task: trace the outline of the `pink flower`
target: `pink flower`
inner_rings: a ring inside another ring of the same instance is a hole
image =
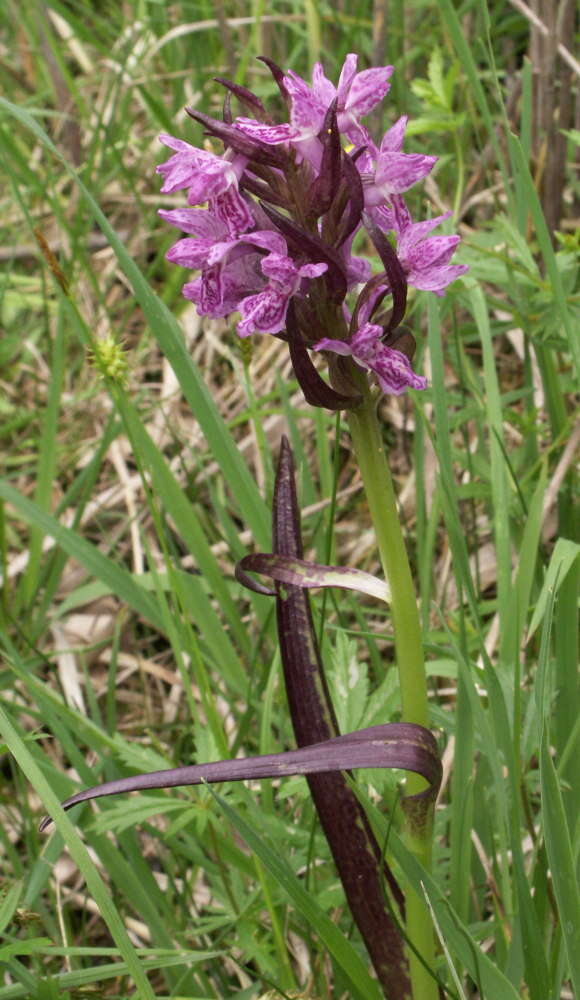
[[[183,286],[183,294],[194,302],[201,314],[216,318],[239,312],[238,333],[243,338],[255,332],[277,335],[286,329],[294,369],[307,398],[316,405],[340,408],[350,397],[335,393],[318,375],[307,353],[312,348],[349,356],[361,367],[375,374],[383,391],[395,394],[426,387],[426,379],[415,374],[406,355],[392,344],[405,313],[408,285],[439,294],[468,268],[450,263],[460,237],[432,235],[432,230],[448,216],[417,223],[410,217],[402,193],[429,174],[437,160],[435,156],[403,152],[407,116],[399,117],[376,146],[362,121],[389,91],[392,66],[357,72],[357,55],[348,54],[336,86],[325,75],[320,62],[314,67],[311,84],[265,59],[290,111],[290,122],[273,123],[260,99],[232,81],[220,81],[253,117],[219,120],[189,108],[187,113],[226,148],[222,157],[165,134],[160,139],[173,153],[158,169],[163,178],[164,194],[186,189],[188,206],[160,212],[163,218],[185,234],[166,254],[172,262],[201,273]],[[353,255],[357,235],[366,229],[384,267],[374,278],[369,260]],[[348,339],[338,340],[325,336],[327,323],[344,322],[349,328]],[[393,305],[383,328],[374,321],[387,295]],[[299,308],[287,310],[295,298]]]
[[[291,100],[291,122],[299,130],[301,139],[307,139],[319,134],[328,106],[337,98],[338,131],[345,135],[356,145],[360,144],[361,136],[360,119],[370,112],[385,96],[390,87],[390,78],[394,69],[391,65],[357,72],[358,55],[350,53],[345,59],[337,87],[326,78],[321,62],[315,65],[312,75],[312,88],[300,77],[291,70],[283,79]]]
[[[411,366],[409,359],[401,352],[382,343],[383,328],[377,324],[365,323],[356,331],[350,342],[325,338],[316,343],[312,349],[330,351],[343,356],[351,356],[358,365],[375,373],[382,391],[388,394],[401,395],[407,388],[422,389],[427,388],[427,381],[424,377],[416,375]]]
[[[357,160],[362,179],[366,207],[382,206],[392,195],[403,192],[430,173],[438,157],[419,154],[405,154],[401,152],[408,116],[402,116],[385,134],[378,150],[368,135],[366,143],[368,150]]]
[[[177,151],[170,159],[155,169],[165,178],[161,189],[162,193],[171,193],[184,188],[188,188],[188,205],[198,205],[209,201],[218,215],[226,225],[231,234],[250,228],[254,223],[251,212],[239,193],[238,182],[247,164],[247,157],[238,155],[219,157],[207,151],[192,146],[188,143],[164,134],[159,137],[162,143]]]
[[[308,264],[297,267],[294,261],[286,255],[274,253],[264,259],[261,266],[263,274],[269,279],[267,286],[260,292],[241,301],[238,307],[243,319],[238,324],[237,329],[240,336],[245,337],[254,332],[277,333],[284,329],[288,304],[292,296],[297,293],[304,279],[318,277],[328,269],[326,263]]]
[[[467,265],[450,265],[449,262],[460,240],[458,235],[428,237],[428,233],[451,214],[450,212],[436,218],[418,223],[410,223],[397,235],[397,251],[407,277],[408,283],[418,289],[435,292],[440,297],[448,284],[468,271]]]

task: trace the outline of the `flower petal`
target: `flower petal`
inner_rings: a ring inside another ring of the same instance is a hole
[[[279,333],[285,325],[285,320],[288,303],[288,297],[273,286],[270,285],[256,295],[250,296],[240,302],[238,308],[243,318],[237,325],[238,334],[243,337],[247,336],[254,332],[271,333]]]
[[[401,352],[393,348],[380,344],[378,348],[373,364],[369,365],[377,376],[381,389],[387,394],[399,395],[405,392],[408,387],[421,390],[427,388],[427,379],[421,376],[416,375],[411,366],[409,359]]]
[[[350,344],[344,341],[327,338],[323,338],[311,347],[312,349],[318,351],[330,351],[342,356],[351,356],[353,352]]]
[[[391,193],[403,192],[430,173],[437,161],[437,157],[420,154],[406,154],[394,152],[384,152],[379,155],[375,174],[374,185],[382,200]]]
[[[384,98],[390,88],[390,78],[394,70],[394,66],[385,66],[372,68],[361,72],[356,75],[350,87],[350,92],[344,109],[359,118],[365,116]]]
[[[251,138],[259,140],[268,145],[277,145],[298,137],[300,131],[288,123],[283,123],[275,125],[271,125],[248,118],[242,117],[237,117],[234,123],[235,127]]]
[[[221,222],[208,210],[189,207],[170,210],[159,209],[158,213],[164,220],[182,231],[199,237],[211,239],[221,238],[225,235],[226,231]]]
[[[403,144],[405,132],[409,116],[403,115],[398,120],[385,134],[382,140],[380,148],[380,153],[397,152],[401,151]]]

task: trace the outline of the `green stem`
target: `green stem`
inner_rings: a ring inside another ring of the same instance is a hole
[[[383,570],[391,591],[391,607],[401,699],[403,720],[428,727],[428,708],[426,679],[422,643],[422,633],[414,586],[396,504],[395,493],[383,443],[374,400],[367,385],[361,381],[362,404],[347,412],[353,445],[361,473],[374,527]],[[409,890],[406,895],[406,928],[409,939],[431,969],[435,966],[434,936],[431,919],[424,900]],[[410,815],[405,814],[404,831],[407,845],[428,871],[431,866],[432,815],[424,822],[417,824]],[[436,983],[424,966],[409,948],[409,966],[414,1000],[438,1000],[438,989]],[[411,795],[422,790],[426,785],[419,775],[408,774],[407,793]]]

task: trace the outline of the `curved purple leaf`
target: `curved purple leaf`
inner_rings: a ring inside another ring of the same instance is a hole
[[[399,997],[409,995],[408,965],[402,939],[384,900],[382,872],[400,909],[404,913],[404,898],[395,878],[385,861],[362,806],[343,775],[336,772],[309,776],[308,782],[320,821],[334,858],[352,914],[367,948],[386,996]],[[308,595],[301,587],[278,585],[277,612],[278,633],[288,701],[297,744],[302,747],[336,737],[339,732],[314,629]],[[273,548],[275,554],[298,558],[303,556],[299,511],[294,478],[294,463],[288,439],[282,438],[273,502]]]
[[[260,595],[269,597],[276,596],[276,590],[263,584],[256,580],[245,570],[249,569],[252,572],[256,572],[252,568],[242,565],[249,557],[245,556],[235,566],[234,572],[236,580],[249,590]]]
[[[420,796],[434,798],[441,780],[441,768],[436,743],[431,733],[419,726],[406,723],[392,723],[368,728],[295,750],[274,754],[185,766],[118,779],[80,791],[63,801],[62,807],[67,810],[80,803],[107,796],[139,791],[231,781],[314,774],[363,768],[394,768],[419,773],[427,780],[428,787]],[[39,830],[44,831],[51,822],[50,817],[44,817]]]
[[[353,311],[349,327],[349,331],[352,337],[363,323],[359,318],[362,309],[374,296],[377,291],[381,286],[385,286],[388,280],[384,271],[374,275],[364,286],[358,297]],[[373,321],[377,311],[385,297],[390,293],[389,287],[383,287],[383,291],[378,295],[372,304],[372,311],[365,310],[365,321]]]
[[[400,261],[395,251],[387,238],[370,217],[365,215],[364,224],[383,263],[393,298],[393,307],[391,317],[385,331],[386,335],[400,324],[405,314],[407,294],[407,280]]]
[[[240,189],[247,191],[257,197],[260,201],[264,201],[278,206],[282,208],[287,208],[287,199],[282,195],[276,192],[265,182],[251,175],[248,167],[240,179],[239,184]]]
[[[209,133],[222,140],[226,146],[256,162],[280,168],[284,167],[287,162],[286,155],[280,147],[268,145],[254,138],[250,138],[234,125],[222,122],[194,109],[186,108],[186,113],[193,119],[202,124]]]
[[[225,92],[222,110],[222,117],[225,124],[231,125],[233,121],[233,116],[231,110],[231,95],[229,92]]]
[[[263,55],[255,57],[266,65],[270,71],[277,85],[284,100],[288,104],[290,104],[290,97],[284,81],[285,73],[273,60]]]
[[[360,172],[356,169],[354,159],[343,151],[342,163],[344,179],[348,193],[349,201],[348,213],[342,219],[339,228],[336,245],[341,246],[352,233],[361,221],[364,204],[364,194]]]
[[[263,553],[254,553],[244,557],[237,563],[235,571],[236,578],[257,593],[272,595],[276,593],[247,575],[248,572],[262,574],[280,583],[293,585],[306,589],[333,587],[356,591],[387,602],[391,599],[389,589],[386,582],[364,571],[354,568],[320,564],[293,557]]]
[[[326,113],[323,125],[319,136],[323,149],[321,164],[319,173],[313,182],[307,195],[308,215],[314,218],[318,218],[328,212],[339,190],[340,184],[340,173],[342,150],[337,121],[337,108],[338,98],[335,98]]]
[[[266,204],[261,205],[274,225],[298,253],[314,263],[323,262],[327,264],[327,270],[323,276],[331,301],[339,304],[343,302],[347,291],[347,279],[343,266],[337,254],[316,235],[307,231],[287,216],[281,214]]]
[[[247,88],[232,81],[217,75],[213,80],[222,85],[232,94],[237,98],[239,102],[250,109],[254,114],[257,119],[262,120],[267,116],[267,111],[261,100],[251,91]]]
[[[307,402],[312,405],[332,410],[338,410],[351,408],[359,403],[361,398],[359,395],[347,396],[337,392],[323,380],[314,365],[300,334],[296,320],[294,304],[291,300],[288,307],[286,322],[286,329],[290,356],[294,372]]]

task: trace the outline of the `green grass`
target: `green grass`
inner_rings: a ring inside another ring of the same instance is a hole
[[[3,272],[0,276],[0,569],[0,731],[3,777],[0,832],[0,998],[74,996],[93,983],[105,997],[247,998],[309,986],[311,998],[375,997],[376,992],[303,780],[146,795],[84,807],[67,819],[56,803],[85,784],[173,764],[284,749],[294,744],[280,676],[272,602],[241,589],[232,570],[247,551],[269,550],[272,472],[282,431],[289,434],[296,454],[306,544],[319,558],[379,571],[344,420],[304,404],[281,343],[254,337],[251,360],[243,356],[231,323],[199,323],[180,294],[182,274],[163,259],[172,237],[155,212],[172,201],[159,195],[157,134],[165,129],[197,143],[201,134],[181,110],[187,103],[219,115],[221,97],[211,77],[228,73],[232,53],[238,80],[275,102],[274,86],[254,56],[260,51],[303,74],[319,55],[334,80],[348,51],[359,51],[366,66],[372,57],[373,6],[275,3],[260,24],[261,4],[225,6],[230,31],[216,23],[213,3],[90,5],[82,1],[45,8],[39,3],[3,8],[0,125]],[[418,122],[405,148],[439,154],[433,183],[410,194],[417,215],[453,208],[463,240],[458,259],[471,269],[441,300],[422,292],[411,295],[408,317],[431,388],[412,400],[387,400],[381,411],[417,586],[430,676],[430,713],[450,768],[436,813],[434,870],[427,877],[391,828],[387,848],[399,874],[428,896],[444,944],[436,971],[451,993],[491,1000],[559,1000],[580,991],[578,865],[580,851],[577,600],[580,569],[574,443],[578,444],[576,397],[580,375],[578,237],[565,218],[559,241],[546,229],[532,144],[533,109],[527,21],[510,6],[390,3],[385,61],[397,67],[381,127],[405,112]],[[391,623],[373,600],[333,591],[313,603],[333,690],[346,690],[340,716],[358,727],[398,717]],[[397,778],[366,771],[357,781],[375,824],[384,841]],[[123,346],[129,373],[125,388],[99,376],[90,352],[107,333]],[[54,251],[67,296],[35,241],[35,228]],[[521,77],[522,95],[515,114],[506,115],[507,87]],[[571,138],[566,205],[578,197]],[[57,830],[41,838],[36,827],[48,808]],[[355,686],[344,685],[354,656],[360,668]]]

